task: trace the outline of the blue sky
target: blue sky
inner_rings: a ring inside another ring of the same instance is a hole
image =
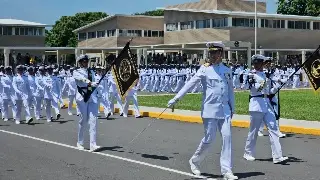
[[[168,5],[199,1],[200,0],[0,0],[0,18],[9,18],[25,20],[30,21],[47,24],[52,24],[63,15],[72,15],[78,12],[101,11],[111,15],[114,14],[131,14],[137,12],[142,12],[155,9],[159,7],[164,7]],[[267,13],[276,13],[276,0],[267,0]]]

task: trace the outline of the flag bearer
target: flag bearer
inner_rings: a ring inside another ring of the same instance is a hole
[[[95,89],[97,86],[97,82],[96,84],[94,79],[95,75],[93,71],[88,70],[88,63],[89,59],[87,55],[80,55],[77,59],[80,68],[74,71],[73,76],[75,78],[78,90],[76,94],[76,101],[78,108],[79,106],[80,114],[79,128],[78,135],[78,139],[77,146],[80,150],[84,150],[83,144],[84,146],[84,135],[85,127],[89,122],[90,144],[90,151],[96,151],[101,148],[96,143],[97,126],[98,106],[97,92]],[[88,97],[88,102],[83,101]],[[91,91],[92,93],[89,98],[88,95]]]

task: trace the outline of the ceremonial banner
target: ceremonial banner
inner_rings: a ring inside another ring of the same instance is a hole
[[[130,89],[136,85],[139,79],[139,75],[138,70],[136,63],[136,60],[133,58],[132,53],[130,49],[130,41],[129,41],[119,54],[112,66],[112,73],[114,77],[115,81],[117,85],[117,88],[123,101],[127,95]]]
[[[318,90],[320,86],[320,60],[319,47],[308,59],[304,64],[303,62],[303,68],[307,75],[314,89],[314,90]]]

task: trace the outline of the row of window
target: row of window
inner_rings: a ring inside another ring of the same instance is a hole
[[[145,37],[164,37],[164,31],[142,30],[131,30],[121,29],[123,30],[119,30],[119,37],[142,37],[142,33],[144,36]],[[89,39],[93,38],[108,37],[115,37],[116,35],[116,30],[108,30],[106,31],[97,31],[85,33],[79,33],[78,35],[78,39],[81,40]]]
[[[14,29],[13,31],[13,27],[4,26],[0,26],[0,35],[11,35],[28,36],[44,36],[44,28],[26,27],[14,27]]]
[[[228,25],[228,19],[226,18],[222,18],[220,19],[213,19],[201,20],[193,21],[181,22],[180,25],[180,30],[193,29],[210,28],[210,24],[212,23],[212,28],[227,27]],[[285,28],[285,20],[275,20],[261,19],[260,23],[260,27],[263,28]],[[232,26],[235,27],[255,27],[255,21],[254,19],[246,18],[232,18]],[[288,19],[288,29],[310,29],[310,22],[304,21],[289,21]],[[178,29],[178,23],[169,23],[167,24],[166,25],[166,30],[169,31],[177,31]],[[320,30],[320,22],[313,22],[313,29],[316,30]]]
[[[210,28],[212,22],[212,26],[213,28],[220,27],[227,27],[228,25],[228,18],[221,18],[219,19],[210,19],[193,21],[181,22],[180,25],[180,29],[182,30],[191,29],[195,29]],[[177,31],[178,29],[178,23],[169,23],[167,24],[166,25],[166,30],[169,31]]]

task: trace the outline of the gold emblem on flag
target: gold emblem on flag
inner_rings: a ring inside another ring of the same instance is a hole
[[[313,77],[318,79],[319,77],[320,79],[320,59],[318,59],[314,61],[311,66],[311,73]]]
[[[131,62],[127,59],[123,59],[120,64],[119,67],[119,74],[122,81],[126,82],[130,79],[131,75],[131,71],[132,71],[130,63]]]

